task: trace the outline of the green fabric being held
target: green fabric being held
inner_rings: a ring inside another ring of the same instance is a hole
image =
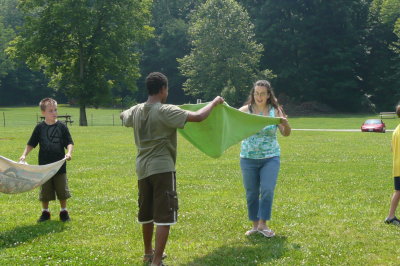
[[[180,134],[202,152],[211,157],[216,158],[220,157],[226,149],[246,138],[256,133],[268,125],[276,125],[280,123],[280,118],[274,118],[250,114],[242,112],[224,103],[215,107],[210,114],[204,121],[197,123],[186,123],[184,129],[178,129]],[[203,107],[208,103],[204,103],[200,104],[187,104],[179,106],[181,108],[185,110],[196,111]]]

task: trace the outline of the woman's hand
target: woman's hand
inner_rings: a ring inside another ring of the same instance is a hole
[[[291,128],[288,122],[287,116],[283,110],[282,106],[279,106],[277,109],[278,117],[282,118],[281,119],[281,123],[278,126],[280,131],[283,136],[289,136],[291,132]]]
[[[281,123],[279,124],[285,125],[283,126],[289,125],[288,122],[288,121],[287,117],[280,117],[281,121],[280,119]]]

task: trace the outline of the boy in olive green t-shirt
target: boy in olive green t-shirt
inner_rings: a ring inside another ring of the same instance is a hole
[[[390,208],[388,217],[385,219],[385,223],[390,224],[400,225],[400,221],[395,215],[396,210],[400,199],[400,123],[394,131],[392,137],[392,141],[393,163],[393,172],[395,192],[394,193],[391,200]],[[396,108],[396,112],[398,117],[400,117],[400,103]]]
[[[173,105],[165,104],[168,96],[168,81],[166,76],[158,72],[153,72],[146,77],[146,85],[148,92],[147,102],[136,105],[121,113],[120,117],[126,127],[133,127],[135,142],[137,148],[136,165],[136,171],[138,178],[139,197],[138,201],[139,205],[138,222],[142,224],[142,230],[144,246],[143,262],[150,262],[154,265],[163,265],[162,260],[165,256],[164,251],[168,238],[170,226],[176,223],[177,219],[178,201],[176,190],[175,164],[176,160],[177,136],[177,128],[183,128],[186,122],[199,122],[207,118],[213,108],[224,101],[221,97],[217,96],[214,100],[201,109],[195,112],[183,110]],[[152,243],[154,225],[156,225],[155,249],[153,252]]]

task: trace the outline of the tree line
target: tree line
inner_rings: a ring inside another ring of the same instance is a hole
[[[29,0],[0,0],[0,105],[36,104],[40,98],[51,95],[61,101],[75,103],[81,107],[80,125],[86,125],[85,107],[108,105],[124,106],[145,100],[144,79],[149,72],[160,71],[168,75],[170,91],[169,102],[176,103],[193,102],[199,98],[206,102],[219,93],[232,105],[237,106],[243,103],[252,84],[257,79],[269,79],[276,91],[278,98],[290,103],[299,104],[309,102],[321,103],[337,111],[347,112],[392,110],[394,105],[400,100],[400,0],[153,0],[69,0],[51,1]]]

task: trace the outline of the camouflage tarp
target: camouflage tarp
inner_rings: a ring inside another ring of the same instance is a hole
[[[44,165],[31,165],[20,163],[18,163],[4,157],[0,156],[0,192],[8,194],[13,194],[20,193],[32,190],[37,187],[41,185],[54,176],[61,167],[65,161],[65,159],[50,164]]]

